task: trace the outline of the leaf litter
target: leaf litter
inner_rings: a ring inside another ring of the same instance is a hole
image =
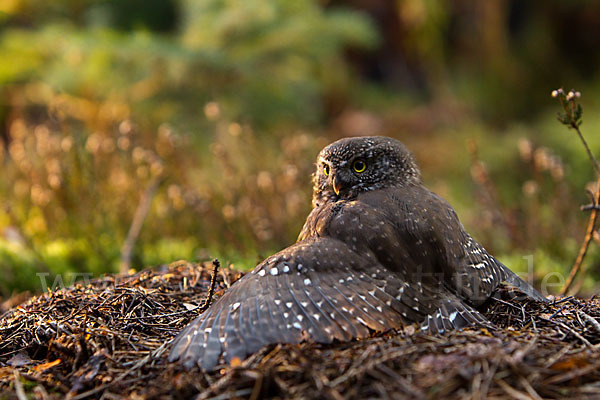
[[[79,284],[32,298],[0,316],[0,398],[23,398],[24,394],[40,399],[143,398],[161,399],[178,398],[219,399],[248,398],[341,398],[479,399],[600,398],[600,300],[593,298],[588,300],[566,297],[544,304],[521,298],[505,287],[481,309],[498,328],[494,330],[474,328],[434,336],[417,331],[416,326],[408,326],[402,331],[374,335],[370,339],[326,345],[309,343],[267,346],[245,360],[236,359],[207,374],[197,369],[185,370],[178,364],[167,362],[171,339],[200,312],[211,285],[212,263],[194,264],[182,261],[128,275],[113,275],[94,280],[85,286]],[[215,296],[219,296],[243,274],[229,267],[218,271],[214,284]]]

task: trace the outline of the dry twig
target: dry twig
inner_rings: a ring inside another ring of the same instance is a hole
[[[137,208],[131,225],[126,238],[121,249],[121,256],[120,273],[127,273],[131,266],[132,252],[142,227],[150,208],[154,195],[160,184],[160,177],[157,176],[153,178],[143,194],[139,204]]]

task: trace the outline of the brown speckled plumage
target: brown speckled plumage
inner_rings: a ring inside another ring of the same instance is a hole
[[[265,345],[275,343],[296,343],[305,340],[327,343],[367,337],[371,331],[383,331],[416,322],[429,332],[441,332],[476,324],[489,325],[488,321],[475,309],[492,295],[502,281],[508,282],[536,300],[544,301],[543,296],[499,262],[465,232],[454,211],[447,202],[422,186],[418,168],[411,153],[397,140],[384,137],[360,137],[340,140],[324,148],[318,156],[313,181],[313,208],[295,244],[268,258],[236,283],[204,313],[184,329],[175,340],[170,356],[171,361],[180,359],[188,368],[196,364],[205,369],[213,369],[222,353],[227,361],[237,357],[242,359]],[[364,162],[365,170],[357,173],[354,168],[357,162]]]

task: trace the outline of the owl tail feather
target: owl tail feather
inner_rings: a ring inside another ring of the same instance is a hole
[[[492,323],[485,318],[481,313],[470,306],[464,303],[458,298],[448,294],[440,307],[433,313],[428,315],[423,323],[421,323],[421,330],[433,334],[439,333],[442,334],[449,331],[466,327],[473,326],[485,327],[491,330],[495,329]]]
[[[514,287],[518,289],[523,293],[532,299],[542,302],[548,302],[550,301],[546,298],[538,291],[529,284],[522,279],[510,269],[503,265],[501,265],[503,272],[503,281]]]

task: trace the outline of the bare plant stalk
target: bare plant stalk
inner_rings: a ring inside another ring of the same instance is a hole
[[[216,281],[219,267],[220,267],[220,263],[218,259],[214,259],[212,262],[213,266],[213,271],[211,275],[211,279],[210,284],[209,291],[202,305],[201,305],[198,310],[200,314],[207,310],[212,300],[212,299],[216,285]]]
[[[126,238],[121,249],[120,273],[126,273],[131,267],[131,262],[133,249],[141,231],[144,222],[149,211],[152,200],[159,185],[160,181],[159,177],[153,178],[143,195],[137,208]]]
[[[597,160],[591,151],[590,148],[582,134],[577,124],[572,123],[571,125],[572,127],[575,131],[583,144],[595,170],[596,174],[600,176],[600,166]]]
[[[570,288],[576,276],[580,269],[590,244],[594,237],[595,227],[598,215],[598,205],[600,202],[600,175],[597,181],[597,187],[593,197],[593,202],[596,207],[592,208],[584,240],[580,248],[577,258],[563,287],[561,290],[561,295],[565,295]]]
[[[473,180],[481,189],[484,195],[487,197],[488,207],[493,213],[495,218],[503,224],[509,235],[510,240],[514,244],[522,243],[519,231],[511,214],[501,203],[497,194],[497,190],[493,183],[485,166],[479,158],[477,143],[473,140],[468,140],[468,148],[471,158],[471,173]]]
[[[583,242],[580,247],[578,255],[567,280],[561,291],[561,295],[565,295],[570,288],[577,274],[581,269],[582,264],[591,242],[594,238],[595,227],[598,216],[600,201],[600,166],[597,161],[579,128],[581,124],[582,106],[575,101],[582,95],[572,90],[567,94],[561,89],[553,91],[552,96],[558,98],[565,113],[559,116],[559,121],[570,128],[574,129],[584,147],[597,175],[597,185],[591,205],[582,207],[582,210],[591,210],[585,237]]]

